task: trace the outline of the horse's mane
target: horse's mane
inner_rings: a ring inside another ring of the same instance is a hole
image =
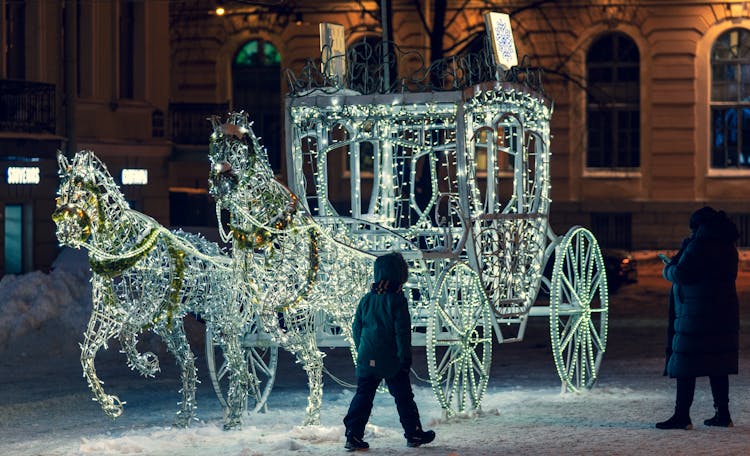
[[[83,150],[75,154],[68,175],[79,177],[85,182],[93,185],[100,190],[100,194],[107,199],[109,204],[114,204],[119,209],[123,211],[128,210],[130,206],[109,172],[105,164],[90,150]]]
[[[255,165],[260,167],[260,170],[257,169],[253,172],[261,172],[263,176],[271,179],[275,178],[274,173],[269,161],[267,149],[262,145],[261,140],[254,132],[252,126],[254,122],[250,120],[248,114],[243,111],[229,113],[226,123],[222,123],[218,115],[211,118],[213,129],[212,141],[216,141],[222,139],[230,143],[239,143],[247,149],[247,155],[250,155],[252,149],[253,154],[256,158]]]

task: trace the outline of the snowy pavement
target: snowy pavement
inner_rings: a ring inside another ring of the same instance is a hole
[[[243,430],[223,432],[221,410],[206,374],[199,323],[189,320],[201,381],[197,395],[199,423],[187,430],[170,427],[177,408],[179,381],[172,357],[161,355],[162,372],[147,380],[130,371],[113,343],[109,351],[100,353],[96,364],[106,390],[126,401],[124,414],[116,420],[108,419],[90,396],[78,359],[77,345],[87,318],[86,285],[76,272],[59,268],[48,274],[34,273],[19,277],[5,276],[0,283],[0,455],[326,455],[343,453],[343,416],[353,393],[326,378],[321,426],[302,427],[307,390],[303,371],[288,355],[282,354],[275,388],[270,396],[268,413],[245,416]],[[658,431],[652,425],[671,415],[675,382],[662,376],[668,284],[658,276],[659,269],[651,254],[640,255],[640,283],[625,287],[611,298],[609,341],[597,388],[585,393],[561,395],[549,346],[548,320],[540,317],[531,320],[524,342],[493,346],[492,379],[480,413],[445,421],[429,386],[415,379],[415,395],[425,425],[438,433],[434,443],[419,449],[406,448],[391,397],[379,394],[365,438],[370,442],[372,455],[529,455],[624,454],[750,455],[750,337],[742,337],[740,375],[730,377],[730,407],[737,427],[730,429],[708,428],[701,422],[713,414],[708,379],[699,379],[692,414],[694,431]],[[345,349],[327,350],[326,365],[333,372],[351,380],[351,364]],[[739,282],[745,329],[750,317],[750,272],[744,271]],[[424,348],[416,347],[415,371],[426,378]],[[157,341],[146,341],[148,349],[162,350]]]

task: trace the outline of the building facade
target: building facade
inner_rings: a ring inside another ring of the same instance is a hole
[[[560,233],[575,223],[590,227],[604,245],[634,249],[674,248],[686,234],[689,213],[705,204],[726,210],[743,230],[742,245],[750,245],[750,146],[743,143],[743,132],[750,133],[750,111],[744,89],[750,82],[750,2],[677,0],[621,1],[608,0],[531,2],[527,1],[391,1],[387,2],[391,38],[397,45],[421,52],[428,61],[466,51],[484,32],[483,13],[489,11],[510,12],[519,58],[527,57],[529,65],[545,69],[544,88],[556,105],[552,123],[552,224]],[[331,22],[345,26],[347,45],[364,40],[380,40],[382,33],[380,2],[296,2],[294,8],[250,6],[243,2],[224,2],[225,15],[198,14],[172,24],[183,32],[172,41],[173,95],[185,100],[226,101],[234,108],[256,113],[254,97],[233,97],[238,88],[235,57],[252,40],[274,47],[281,69],[299,70],[306,59],[320,56],[318,23]],[[344,175],[336,188],[344,194],[348,193]],[[281,154],[281,145],[274,141],[268,152]],[[401,74],[411,70],[400,66]]]
[[[79,149],[92,149],[106,164],[132,205],[163,222],[168,223],[168,163],[172,145],[164,130],[169,102],[169,5],[165,2],[99,1],[90,2],[33,0],[29,1],[0,0],[0,209],[0,275],[49,268],[59,252],[52,216],[58,182],[56,153],[70,154]],[[146,183],[126,178],[122,181],[122,171],[148,179]]]
[[[384,34],[401,48],[419,51],[426,62],[467,52],[483,42],[485,11],[509,12],[519,57],[524,65],[544,69],[544,91],[553,101],[551,223],[558,234],[577,224],[590,227],[605,246],[639,249],[674,249],[686,234],[689,212],[706,204],[728,211],[743,231],[741,246],[750,243],[750,2],[681,0],[500,1],[457,0],[317,1],[113,0],[65,2],[0,0],[0,217],[0,275],[50,267],[58,251],[51,215],[57,186],[56,153],[90,148],[105,162],[133,206],[167,225],[214,228],[216,216],[207,192],[209,116],[244,108],[251,116],[280,178],[285,179],[284,98],[289,83],[297,78],[308,60],[320,57],[319,23],[343,24],[347,47],[362,42],[379,43]],[[422,62],[399,64],[393,78],[412,73]],[[344,174],[330,185],[345,198],[349,179]]]

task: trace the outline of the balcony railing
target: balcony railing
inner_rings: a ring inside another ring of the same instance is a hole
[[[44,133],[55,134],[56,128],[55,85],[44,83],[16,80],[0,80],[0,131],[5,132]]]
[[[189,145],[207,145],[209,141],[209,136],[212,132],[212,128],[208,118],[214,115],[225,116],[229,109],[229,103],[219,103],[215,104],[207,103],[170,103],[171,133],[174,144]]]

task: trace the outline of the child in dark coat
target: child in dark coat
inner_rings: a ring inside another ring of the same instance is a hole
[[[393,252],[377,258],[374,265],[374,280],[371,291],[362,298],[358,305],[353,324],[353,337],[357,353],[357,390],[344,420],[346,431],[346,449],[350,451],[369,449],[369,444],[363,440],[365,427],[369,419],[378,385],[384,379],[395,401],[408,447],[416,447],[431,442],[435,437],[434,431],[423,431],[409,378],[411,363],[411,321],[407,300],[401,288],[408,278],[408,266],[401,254]]]

